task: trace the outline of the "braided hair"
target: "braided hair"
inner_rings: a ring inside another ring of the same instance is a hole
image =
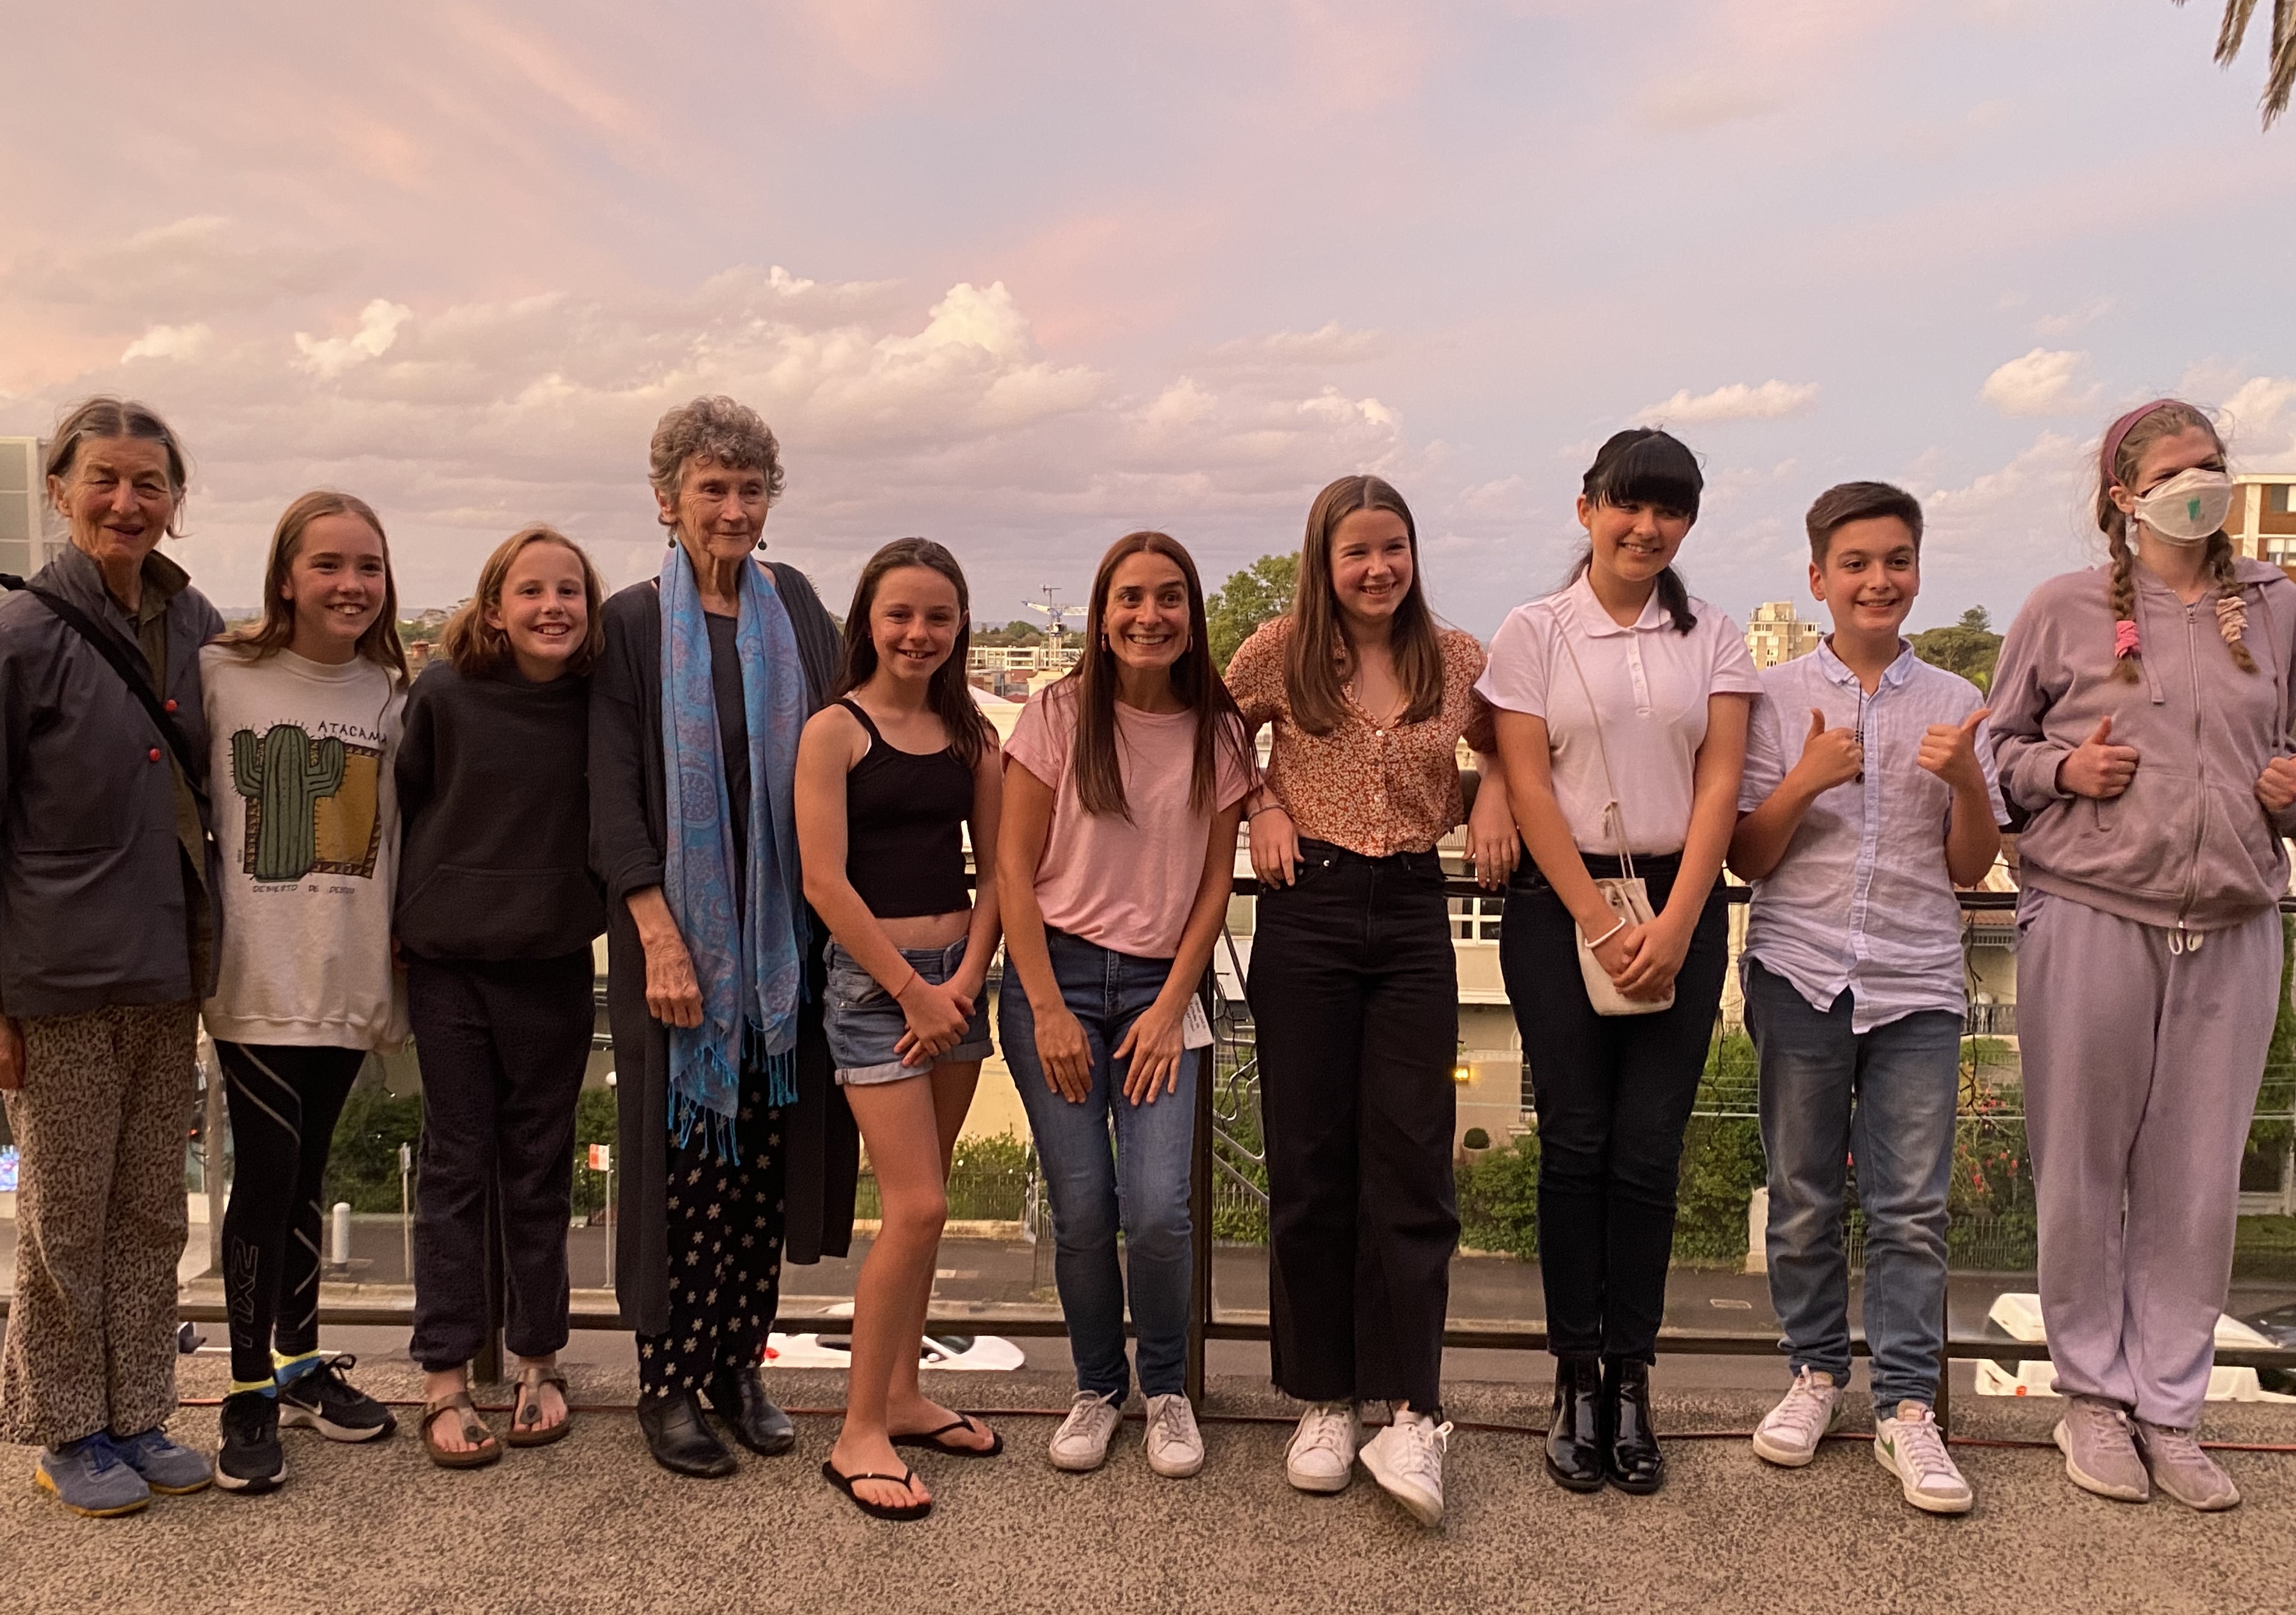
[[[2188,402],[2163,398],[2141,406],[2117,420],[2107,431],[2101,448],[2095,520],[2106,540],[2112,565],[2108,581],[2108,602],[2116,623],[2115,677],[2123,682],[2136,682],[2141,652],[2136,627],[2133,545],[2129,535],[2130,520],[2111,498],[2113,487],[2133,488],[2144,450],[2159,439],[2196,428],[2208,433],[2222,452],[2223,443],[2209,416]],[[2234,662],[2244,672],[2255,674],[2258,666],[2243,641],[2244,621],[2234,550],[2221,529],[2209,538],[2203,563],[2217,592],[2218,621]]]

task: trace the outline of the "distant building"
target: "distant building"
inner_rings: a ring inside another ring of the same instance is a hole
[[[68,540],[64,527],[47,499],[41,471],[45,445],[40,439],[26,437],[0,437],[0,571],[29,577],[59,553]]]
[[[2237,552],[2243,555],[2276,563],[2296,577],[2296,471],[2239,475],[2235,480],[2234,501],[2224,529]]]
[[[1743,637],[1758,671],[1805,655],[1816,648],[1824,632],[1818,623],[1800,621],[1792,602],[1771,602],[1756,606]]]

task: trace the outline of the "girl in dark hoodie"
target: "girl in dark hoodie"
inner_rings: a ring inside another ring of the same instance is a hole
[[[2012,803],[2030,816],[2021,846],[2020,970],[2022,1069],[2038,1197],[2041,1305],[2065,1413],[2054,1433],[2074,1482],[2101,1496],[2143,1502],[2154,1486],[2196,1509],[2233,1507],[2238,1490],[2194,1440],[2233,1257],[2238,1173],[2276,1012],[2284,950],[2276,903],[2290,877],[2281,837],[2296,830],[2296,768],[2288,739],[2296,654],[2296,587],[2277,568],[2236,555],[2222,529],[2234,491],[2221,439],[2194,406],[2162,398],[2121,416],[2104,434],[2095,516],[2112,554],[2105,568],[2056,577],[2034,590],[2007,635],[1991,695],[1999,777]]]

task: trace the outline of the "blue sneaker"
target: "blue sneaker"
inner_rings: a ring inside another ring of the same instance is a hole
[[[212,1483],[213,1474],[206,1458],[168,1439],[161,1429],[156,1426],[133,1437],[111,1439],[120,1459],[142,1476],[152,1491],[170,1496],[201,1491]]]
[[[152,1491],[141,1475],[125,1461],[105,1434],[101,1431],[76,1441],[44,1450],[37,1460],[36,1484],[55,1495],[68,1510],[86,1517],[111,1517],[132,1513],[148,1506]]]

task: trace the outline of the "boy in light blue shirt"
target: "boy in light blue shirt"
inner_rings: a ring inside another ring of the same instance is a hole
[[[1792,1354],[1794,1384],[1753,1437],[1758,1455],[1789,1468],[1808,1463],[1839,1418],[1850,1364],[1844,1204],[1850,1159],[1866,1224],[1864,1316],[1872,1360],[1877,1458],[1916,1508],[1946,1514],[1967,1512],[1973,1496],[1947,1451],[1931,1412],[1945,1319],[1947,1207],[1966,996],[1956,886],[1976,885],[1994,864],[2005,820],[1980,693],[1968,680],[1920,660],[1899,633],[1918,593],[1922,511],[1912,496],[1883,483],[1853,482],[1827,490],[1808,511],[1811,593],[1829,608],[1834,629],[1813,653],[1766,670],[1751,722],[1730,867],[1755,886],[1742,964],[1747,1021],[1759,1057],[1761,1129],[1768,1167],[1767,1261],[1773,1300]]]

